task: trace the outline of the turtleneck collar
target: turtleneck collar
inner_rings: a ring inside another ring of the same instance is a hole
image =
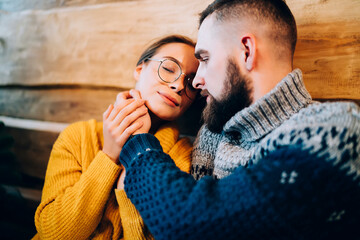
[[[261,138],[276,128],[293,115],[311,103],[312,99],[309,93],[305,88],[302,77],[302,73],[300,69],[295,69],[279,82],[276,87],[260,99],[248,107],[242,110],[236,114],[225,124],[223,129],[226,134],[232,132],[237,132],[242,141],[255,141]]]

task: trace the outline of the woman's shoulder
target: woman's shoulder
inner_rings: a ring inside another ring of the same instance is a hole
[[[98,121],[94,119],[89,119],[91,120],[84,121],[80,121],[69,124],[61,133],[59,137],[60,138],[83,138],[87,138],[93,136],[98,136],[100,132],[101,134],[102,132],[102,122],[98,122]]]
[[[69,151],[74,152],[80,151],[81,148],[91,148],[96,151],[101,148],[103,139],[102,134],[102,122],[98,122],[94,119],[90,119],[92,120],[74,122],[69,125],[61,132],[53,146],[53,150],[57,150],[66,149]]]

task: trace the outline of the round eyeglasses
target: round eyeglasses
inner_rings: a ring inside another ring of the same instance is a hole
[[[168,59],[158,60],[160,59],[146,58],[149,60],[161,62],[158,68],[158,75],[160,79],[164,82],[168,83],[172,83],[179,79],[181,75],[185,75],[185,79],[186,86],[193,90],[192,83],[195,76],[194,74],[190,75],[186,75],[187,74],[183,73],[181,68],[179,64],[173,60],[172,59]]]

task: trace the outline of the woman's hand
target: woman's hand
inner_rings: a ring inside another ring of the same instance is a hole
[[[140,120],[143,124],[143,126],[141,127],[133,133],[133,135],[138,134],[144,133],[148,133],[151,127],[151,119],[149,113],[147,113],[138,119],[139,122]],[[139,100],[137,99],[142,99],[139,91],[134,89],[133,89],[129,91],[130,96],[134,99]]]
[[[111,103],[108,109],[104,112],[103,117],[103,129],[104,141],[103,152],[109,156],[115,163],[118,163],[118,158],[120,154],[122,148],[125,143],[129,137],[137,131],[144,131],[143,127],[144,123],[141,119],[141,117],[148,114],[147,109],[144,104],[145,100],[129,98],[130,93],[128,92],[119,93],[114,107]]]

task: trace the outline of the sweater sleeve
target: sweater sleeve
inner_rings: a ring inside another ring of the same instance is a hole
[[[127,196],[124,190],[119,190],[115,189],[116,198],[119,205],[120,218],[122,223],[124,240],[140,239],[145,239],[149,240],[154,239],[144,222],[139,213],[135,207]],[[178,168],[183,171],[189,173],[190,169],[191,159],[191,153],[192,147],[190,142],[188,138],[175,139],[179,136],[171,137],[174,132],[174,128],[166,128],[161,130],[163,134],[156,134],[156,137],[162,144],[167,150],[169,154]]]
[[[357,222],[360,211],[358,205],[360,199],[359,188],[359,179],[341,170],[323,157],[315,155],[308,151],[295,147],[282,148],[270,153],[256,164],[248,168],[239,167],[229,176],[220,180],[205,177],[198,181],[194,180],[192,176],[180,171],[167,154],[163,153],[160,145],[155,138],[148,134],[142,134],[136,136],[125,145],[120,157],[120,162],[126,162],[127,175],[125,181],[125,189],[127,194],[141,214],[146,224],[156,239],[308,239],[312,238],[323,239],[327,237],[341,237],[359,233]]]
[[[91,141],[90,136],[86,135],[87,141],[81,141],[85,131],[84,123],[77,123],[70,126],[62,132],[53,147],[47,169],[41,202],[35,214],[35,224],[41,239],[88,239],[95,230],[98,225],[113,186],[119,175],[120,167],[114,163],[101,151],[99,151],[86,170],[82,165],[81,154],[88,154],[84,152],[82,144],[87,144]]]

